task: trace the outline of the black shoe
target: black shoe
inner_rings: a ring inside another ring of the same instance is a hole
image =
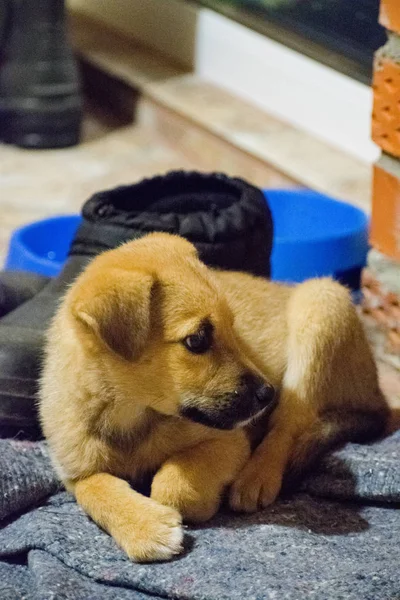
[[[67,147],[78,143],[82,116],[82,104],[77,66],[67,39],[64,6],[64,0],[0,0],[0,139],[4,142],[30,148],[46,148]]]
[[[37,295],[0,320],[0,424],[23,428],[36,424],[35,400],[44,340],[44,333],[66,288],[95,255],[153,231],[160,231],[179,234],[185,237],[197,247],[200,257],[207,265],[221,269],[246,271],[256,275],[268,277],[270,272],[270,257],[272,242],[272,223],[270,211],[261,191],[243,181],[217,174],[207,175],[196,173],[173,172],[165,176],[156,177],[131,186],[121,187],[94,195],[83,207],[83,221],[72,243],[68,259],[62,273],[43,288]]]

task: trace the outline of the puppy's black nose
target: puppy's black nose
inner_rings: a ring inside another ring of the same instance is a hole
[[[250,373],[246,373],[242,378],[241,382],[243,387],[246,388],[247,394],[252,397],[253,397],[260,409],[264,408],[274,400],[275,396],[275,390],[273,386],[267,383],[259,377]]]
[[[263,383],[255,389],[255,398],[257,402],[260,406],[261,409],[269,405],[275,398],[275,390],[273,386],[268,384]]]

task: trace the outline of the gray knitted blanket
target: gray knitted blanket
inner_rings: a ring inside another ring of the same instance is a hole
[[[207,525],[187,529],[185,554],[172,562],[144,565],[131,563],[110,537],[98,528],[81,510],[70,495],[60,489],[50,465],[45,444],[0,439],[0,600],[144,600],[172,598],[180,600],[337,600],[400,600],[400,431],[385,440],[370,446],[350,445],[326,459],[293,496],[280,500],[268,509],[251,516],[234,515],[224,512]]]

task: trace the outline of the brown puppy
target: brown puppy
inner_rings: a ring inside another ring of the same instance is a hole
[[[181,519],[197,522],[211,518],[218,509],[223,490],[232,483],[230,505],[237,510],[254,510],[274,500],[280,489],[285,471],[304,468],[318,451],[337,441],[367,439],[381,433],[388,410],[378,386],[375,366],[361,327],[346,290],[330,280],[313,280],[292,289],[239,273],[212,272],[199,261],[192,245],[177,236],[153,234],[97,257],[68,291],[50,329],[40,395],[41,420],[58,474],[88,514],[114,537],[131,558],[140,561],[167,559],[181,550],[182,534]],[[268,433],[248,462],[251,442],[257,444],[260,425],[266,429],[265,418],[247,425],[274,406],[274,388],[280,390],[280,401],[271,418]],[[150,499],[134,491],[125,480],[136,482],[147,473],[154,474]]]

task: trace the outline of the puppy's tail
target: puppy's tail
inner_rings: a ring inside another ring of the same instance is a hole
[[[374,410],[352,411],[326,410],[310,428],[302,433],[296,441],[285,476],[284,489],[291,489],[297,485],[300,479],[310,472],[324,455],[348,442],[359,443],[366,443],[374,441],[384,435],[388,424],[389,412],[382,395],[382,401],[379,408]]]

